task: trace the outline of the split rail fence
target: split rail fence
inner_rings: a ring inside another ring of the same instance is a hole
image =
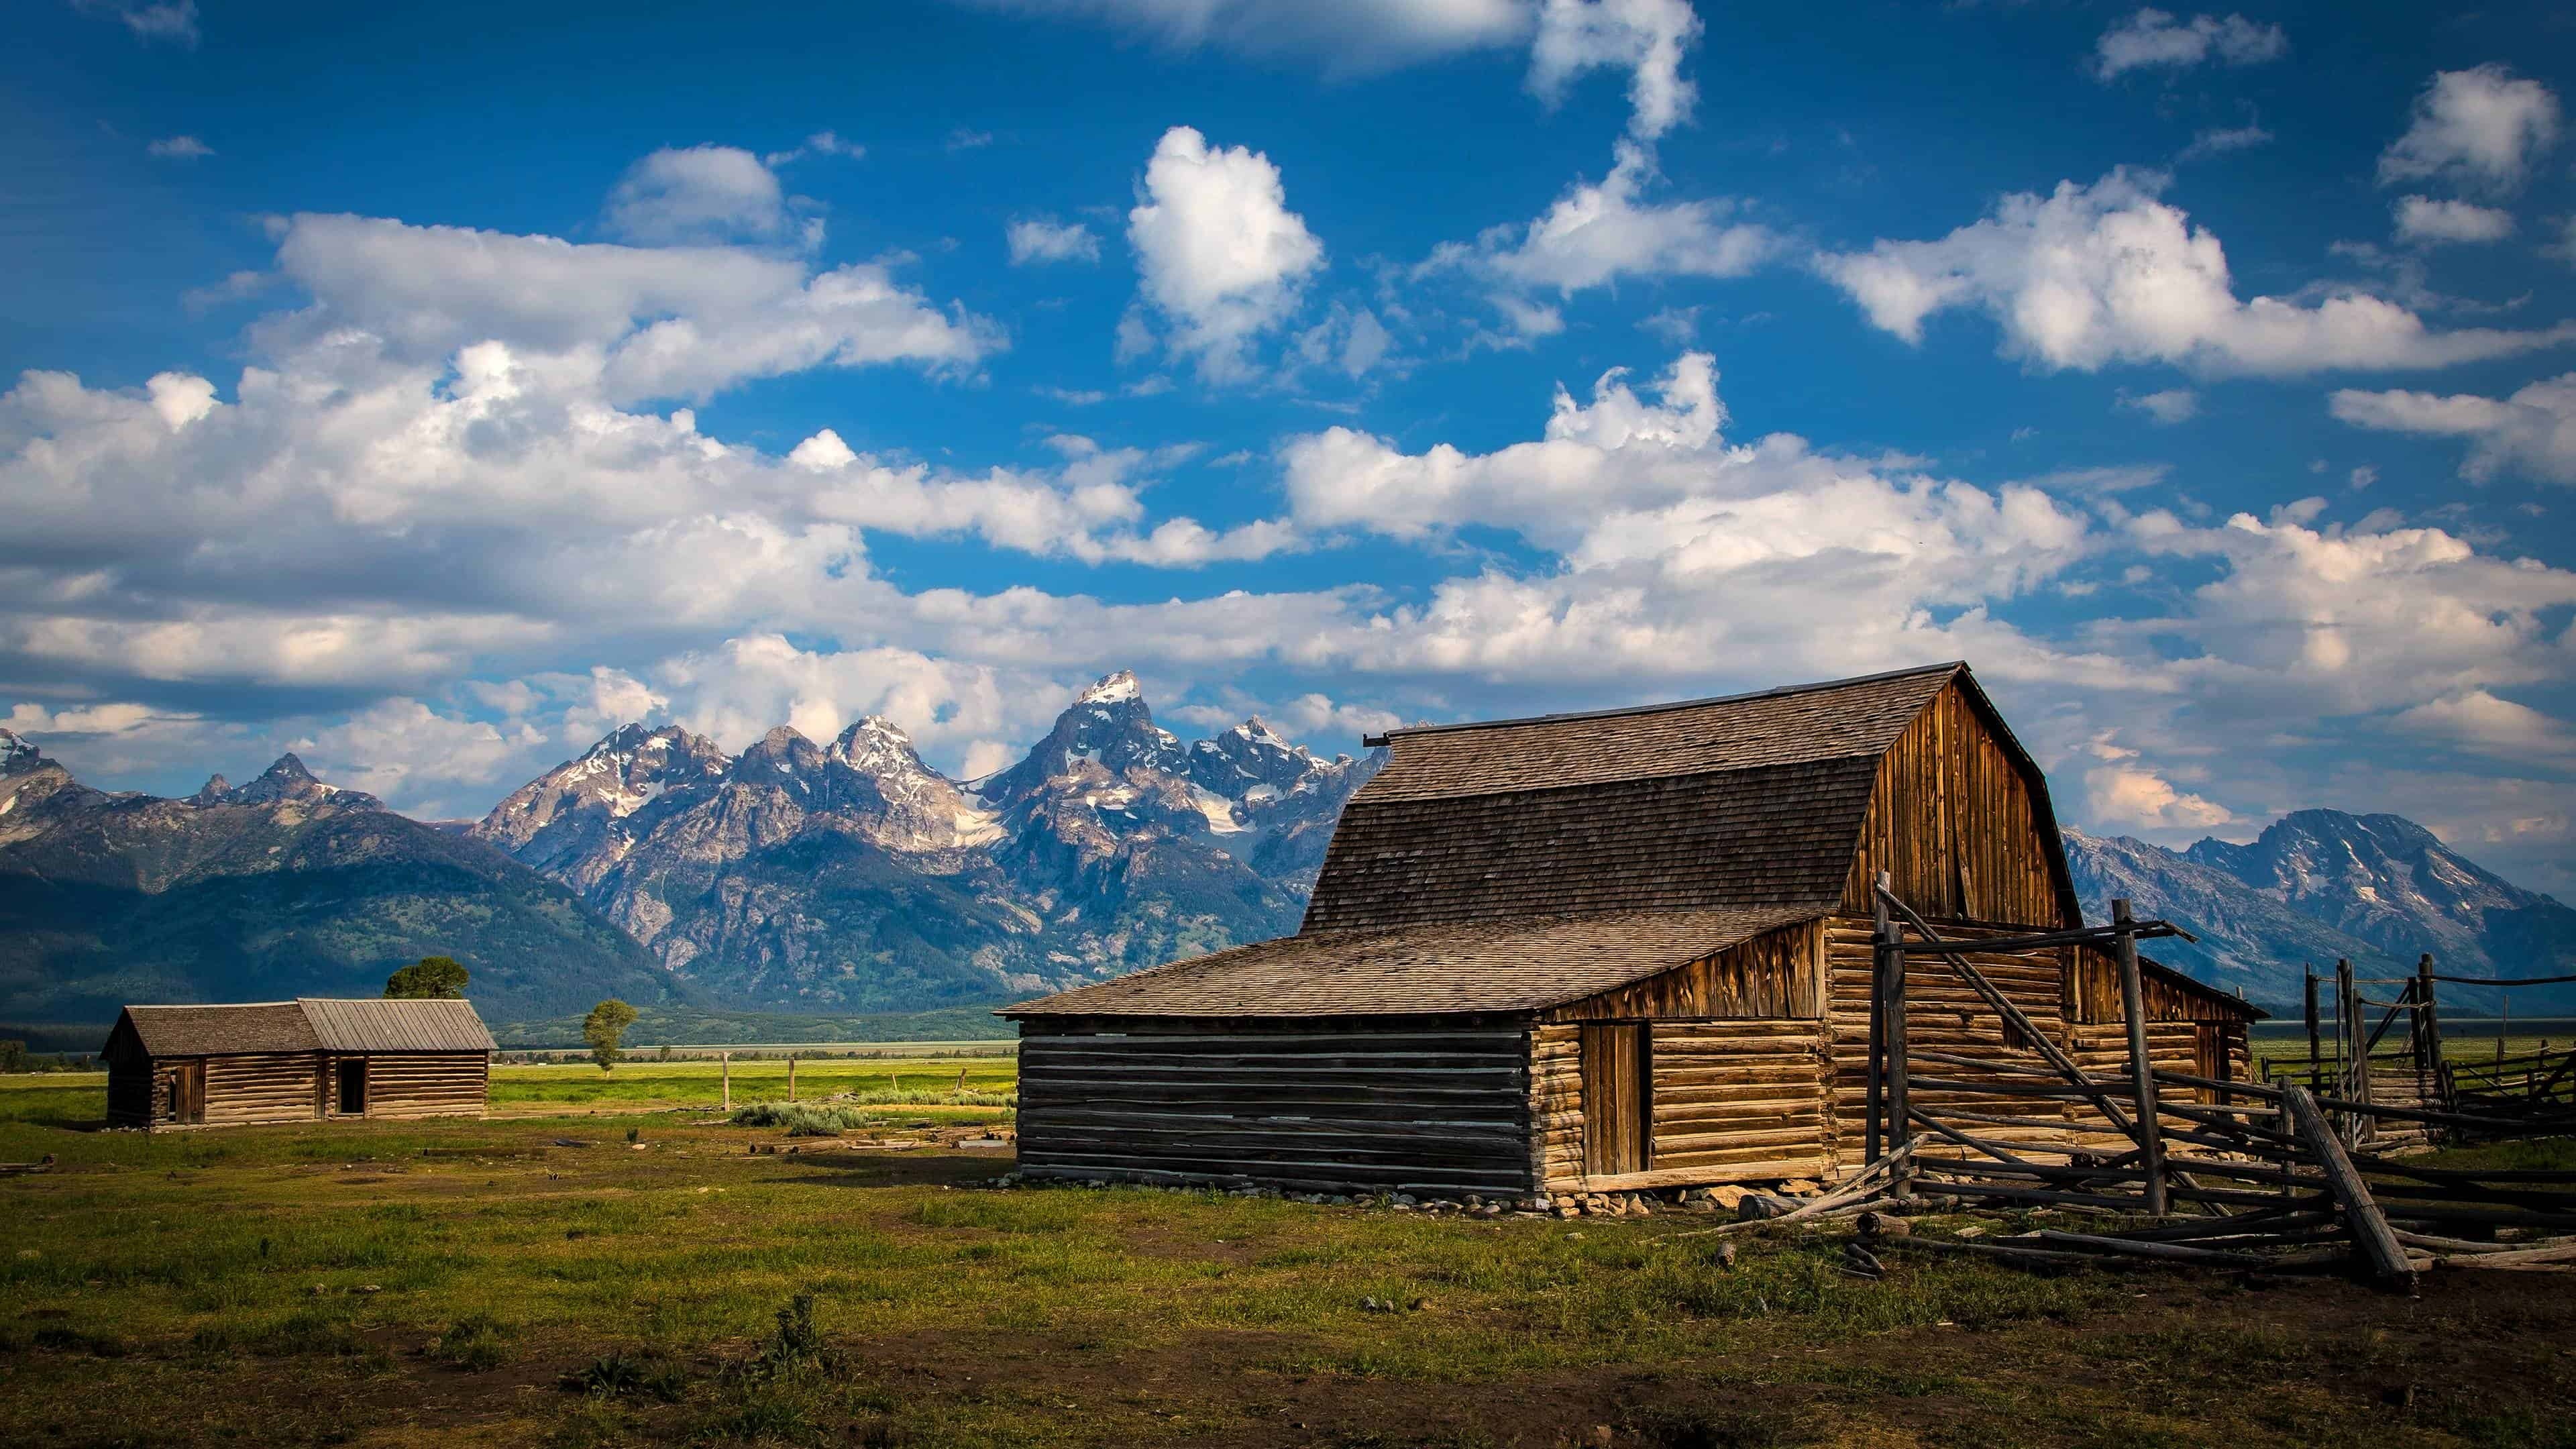
[[[2576,1236],[2550,1241],[2498,1241],[2498,1233],[2576,1234],[2576,1171],[2437,1169],[2371,1149],[2445,1136],[2525,1136],[2576,1129],[2567,1061],[2557,1058],[2474,1074],[2441,1062],[2429,958],[2387,1019],[2363,1040],[2358,1009],[2337,1012],[2354,1050],[2338,1053],[2335,1068],[2257,1084],[2160,1069],[2151,1057],[2137,942],[2189,934],[2166,922],[2134,919],[2128,901],[2114,901],[2109,925],[1970,941],[1946,939],[1890,891],[1887,876],[1878,881],[1866,1115],[1868,1169],[1820,1209],[1849,1213],[1910,1192],[2006,1207],[2073,1209],[2150,1219],[2097,1232],[2044,1230],[1996,1243],[1890,1237],[1889,1246],[1990,1255],[2037,1267],[2109,1259],[2257,1271],[2358,1271],[2388,1286],[2406,1288],[2429,1265],[2529,1268],[2576,1263]],[[2114,1076],[2088,1071],[1975,965],[1972,956],[2058,947],[2101,949],[2116,963],[2127,1035],[2126,1067]],[[1997,1041],[1969,1052],[1909,1049],[1907,960],[1934,957],[2001,1022]],[[2404,1103],[2374,1099],[2371,1056],[2400,1009],[2412,1015],[2409,1043],[2431,1087]],[[2347,967],[2336,989],[2361,999]]]

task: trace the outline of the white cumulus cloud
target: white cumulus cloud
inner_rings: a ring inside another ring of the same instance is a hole
[[[2128,71],[2140,69],[2186,69],[2208,63],[2243,66],[2277,60],[2288,52],[2287,37],[2279,26],[2254,22],[2237,13],[2220,18],[2204,14],[2185,19],[2159,9],[2143,8],[2104,32],[2095,45],[2094,74],[2106,82]]]
[[[2561,119],[2558,97],[2539,81],[2518,77],[2501,64],[2490,63],[2467,70],[2437,73],[2415,104],[2409,129],[2381,154],[2377,171],[2381,184],[2436,178],[2501,193],[2520,189],[2534,160],[2558,140]]]
[[[1531,90],[1552,106],[1560,102],[1574,76],[1595,68],[1630,72],[1631,132],[1640,139],[1653,140],[1688,118],[1696,102],[1696,86],[1679,73],[1683,57],[1701,36],[1703,25],[1688,0],[1541,0],[1529,80]]]
[[[1044,217],[1010,221],[1006,230],[1010,261],[1015,266],[1060,262],[1097,262],[1100,257],[1099,237],[1082,223],[1060,223]]]
[[[1222,380],[1242,377],[1251,370],[1246,351],[1258,336],[1279,326],[1299,305],[1301,284],[1324,265],[1324,248],[1297,213],[1288,210],[1281,173],[1267,156],[1244,147],[1212,146],[1197,129],[1179,125],[1164,133],[1147,165],[1140,203],[1129,212],[1128,237],[1137,258],[1142,296],[1172,325],[1174,350],[1195,357],[1203,377]]]
[[[2526,385],[2503,400],[2468,394],[2441,395],[2411,390],[2380,391],[2338,390],[2328,400],[2332,415],[2348,424],[2377,430],[2468,439],[2471,447],[2461,469],[2463,476],[2483,482],[2510,468],[2562,483],[2576,483],[2576,372]]]
[[[2512,234],[2516,225],[2510,212],[2455,200],[2409,196],[2401,198],[2394,210],[2396,233],[2399,240],[2423,245],[2496,242]]]
[[[657,150],[634,163],[608,197],[604,219],[611,232],[645,245],[723,242],[739,239],[773,239],[791,235],[796,226],[777,176],[761,158],[735,146],[701,145]]]
[[[2017,192],[2000,200],[1991,216],[1931,241],[1880,240],[1865,252],[1823,254],[1815,263],[1880,329],[1919,343],[1926,319],[1945,310],[1973,307],[1986,311],[2002,330],[2002,351],[2043,370],[2095,370],[2114,363],[2165,362],[2212,374],[2299,375],[2327,369],[2433,367],[2509,355],[2576,340],[2576,322],[2536,330],[2462,329],[2436,332],[2403,305],[2361,291],[2343,291],[2312,302],[2264,296],[2237,298],[2220,238],[2160,197],[2165,177],[2122,170],[2088,186],[2064,181],[2048,196]]]

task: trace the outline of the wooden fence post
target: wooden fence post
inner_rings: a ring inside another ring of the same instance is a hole
[[[793,1103],[796,1099],[796,1088],[797,1056],[792,1052],[788,1059],[787,1090],[787,1101]]]
[[[2153,1063],[2149,1046],[2142,985],[2131,904],[2126,898],[2111,901],[2124,1008],[2127,1019],[2130,1063],[2134,1081],[2142,1166],[2145,1172],[2145,1196],[2149,1213],[2161,1216],[2169,1211]]]
[[[1865,1116],[1866,1135],[1865,1164],[1876,1165],[1886,1149],[1883,1112],[1886,1071],[1886,977],[1890,955],[1884,948],[1892,927],[1889,905],[1874,894],[1875,922],[1873,937]]]
[[[1898,947],[1902,937],[1882,900],[1877,910],[1882,922],[1877,953],[1884,957],[1887,988],[1884,1029],[1887,1060],[1886,1106],[1889,1131],[1886,1146],[1891,1152],[1910,1137],[1907,1049],[1908,1034],[1905,955]],[[1879,872],[1878,888],[1892,893],[1892,874]]]
[[[720,1052],[722,1087],[722,1104],[724,1109],[729,1111],[731,1106],[730,1087],[730,1051]]]
[[[2318,978],[2314,970],[2303,963],[2304,989],[2304,1013],[2310,1071],[2309,1078],[2312,1087],[2318,1082],[2321,1065],[2321,1053]]]

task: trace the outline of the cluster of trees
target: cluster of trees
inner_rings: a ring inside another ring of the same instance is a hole
[[[430,956],[395,971],[388,979],[383,993],[386,999],[462,999],[471,976],[466,967],[448,956]],[[586,1017],[581,1031],[595,1061],[603,1071],[610,1071],[622,1056],[622,1032],[638,1018],[635,1007],[613,998],[599,1002]]]

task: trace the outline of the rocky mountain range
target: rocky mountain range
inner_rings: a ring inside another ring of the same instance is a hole
[[[475,994],[495,1020],[577,1011],[598,997],[809,1013],[904,1011],[1009,1000],[1296,929],[1339,812],[1384,755],[1318,757],[1254,719],[1188,744],[1157,724],[1132,674],[1118,672],[1082,691],[1020,762],[981,780],[954,780],[926,764],[901,727],[871,716],[822,743],[781,726],[736,755],[685,729],[628,725],[508,796],[481,820],[432,827],[315,780],[292,755],[237,789],[218,778],[183,800],[91,790],[15,735],[0,735],[0,1013],[36,1022],[97,1015],[128,999],[213,1000],[375,990],[394,964],[439,951],[475,971]],[[2205,840],[2185,850],[2067,831],[2066,845],[2086,914],[2100,920],[2116,895],[2201,937],[2158,942],[2158,957],[2267,1006],[2296,1010],[2301,965],[2350,958],[2369,975],[2400,975],[2426,950],[2453,975],[2576,973],[2576,911],[2492,875],[2403,818],[2311,810],[2284,817],[2247,845]],[[2576,1010],[2576,989],[2515,992],[2517,1017]],[[2499,993],[2445,986],[2454,1010],[2493,1011]]]
[[[393,968],[428,954],[451,954],[473,971],[477,997],[517,1012],[568,1011],[612,994],[651,1004],[679,996],[677,979],[572,891],[492,847],[390,812],[373,796],[320,783],[292,753],[240,788],[216,778],[185,800],[93,790],[11,731],[0,729],[0,1013],[14,1021],[107,1021],[125,1001],[273,1000],[298,994],[376,995]]]
[[[2447,847],[2429,830],[2400,816],[2315,809],[2285,815],[2247,845],[2206,838],[2179,852],[2129,838],[2101,839],[2068,830],[2066,843],[2080,899],[2089,918],[2105,918],[2110,898],[2127,895],[2140,915],[2168,918],[2200,935],[2198,945],[2168,938],[2153,947],[2159,958],[2270,1006],[2296,1009],[2303,962],[2329,974],[2336,959],[2350,959],[2364,976],[2411,974],[2420,955],[2430,952],[2442,974],[2511,978],[2576,973],[2576,910],[2504,880]],[[2576,1011],[2576,985],[2517,989],[2510,1004],[2517,1016]],[[2493,1012],[2505,996],[2495,989],[2439,985],[2436,1000],[2465,1011]]]
[[[820,744],[783,725],[733,758],[712,741],[675,728],[626,727],[507,797],[468,833],[572,888],[696,991],[728,1005],[831,1011],[906,1009],[1001,1000],[1102,978],[1180,956],[1294,931],[1341,806],[1383,757],[1321,759],[1254,719],[1188,746],[1156,724],[1133,675],[1122,670],[1084,690],[1018,764],[977,782],[954,781],[926,764],[900,726],[870,716]]]

